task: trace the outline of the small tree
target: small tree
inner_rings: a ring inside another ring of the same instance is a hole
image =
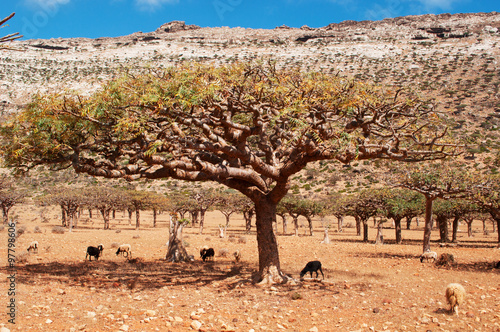
[[[483,178],[483,183],[480,185],[475,187],[472,196],[474,202],[480,205],[480,207],[489,213],[496,224],[496,226],[498,237],[498,246],[500,249],[500,175],[490,175]]]
[[[406,217],[409,220],[422,213],[424,205],[423,204],[423,196],[420,194],[410,190],[404,189],[391,189],[385,199],[383,208],[387,217],[393,219],[395,227],[395,233],[396,243],[399,244],[402,242],[402,230],[401,223],[402,219]]]
[[[10,209],[17,204],[21,203],[26,195],[25,193],[19,190],[14,188],[13,182],[5,177],[0,177],[0,206],[2,210],[3,218],[3,222],[5,225],[8,221]]]
[[[432,229],[433,202],[438,198],[445,199],[464,197],[472,190],[477,180],[468,171],[461,168],[460,165],[434,163],[407,168],[403,172],[399,173],[399,179],[395,181],[402,187],[419,192],[425,196],[425,224],[423,242],[423,252],[430,250],[430,240]]]

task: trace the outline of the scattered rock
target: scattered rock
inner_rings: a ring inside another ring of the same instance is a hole
[[[373,313],[379,313],[380,312],[380,308],[377,307],[373,309]]]

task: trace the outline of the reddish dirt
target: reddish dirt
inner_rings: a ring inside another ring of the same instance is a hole
[[[53,234],[50,230],[59,223],[56,210],[52,211],[49,223],[39,223],[36,207],[20,206],[13,209],[19,220],[18,227],[25,226],[27,230],[16,242],[16,256],[24,253],[32,239],[40,242],[39,254],[30,254],[26,263],[17,263],[16,286],[16,325],[9,324],[6,307],[8,302],[6,258],[7,229],[0,231],[0,254],[2,258],[0,302],[4,308],[0,314],[0,323],[12,331],[188,331],[396,331],[500,331],[500,270],[493,268],[493,263],[500,260],[496,234],[483,235],[481,223],[474,224],[474,236],[468,239],[465,225],[461,225],[458,236],[459,245],[455,247],[440,247],[437,241],[438,232],[434,230],[432,247],[438,254],[449,253],[454,255],[457,264],[449,267],[438,267],[431,263],[421,263],[418,258],[421,251],[422,226],[403,231],[404,244],[394,245],[394,229],[383,230],[387,245],[364,244],[351,227],[340,233],[330,230],[330,244],[321,244],[323,232],[320,221],[315,222],[315,236],[304,235],[305,228],[300,228],[300,236],[281,235],[281,223],[278,238],[282,270],[298,280],[287,285],[259,286],[252,283],[252,274],[258,266],[257,246],[254,232],[245,235],[242,217],[233,217],[226,238],[218,238],[218,225],[225,221],[218,211],[208,214],[204,235],[198,235],[198,228],[186,228],[184,234],[188,252],[196,257],[194,262],[181,264],[164,262],[168,230],[166,215],[160,215],[160,224],[155,230],[151,226],[151,214],[142,212],[142,230],[133,230],[121,212],[112,223],[113,230],[101,231],[102,220],[96,217],[93,222],[83,222],[88,216],[83,216],[77,229],[71,233]],[[459,309],[459,317],[451,315],[444,295],[447,283],[460,282],[467,291],[466,301]],[[298,279],[300,271],[309,260],[321,260],[326,280],[306,278],[302,283]],[[100,244],[105,248],[103,257],[97,262],[84,261],[86,246]],[[132,260],[116,256],[112,243],[130,243],[133,251]],[[198,251],[204,244],[215,248],[216,256],[213,262],[201,262]],[[231,254],[238,249],[244,254],[241,262],[235,263]],[[374,241],[376,230],[370,228],[370,241]],[[43,233],[33,233],[34,226],[39,226]],[[227,257],[219,256],[226,250]]]

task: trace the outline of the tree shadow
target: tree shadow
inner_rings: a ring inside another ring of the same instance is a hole
[[[244,265],[226,261],[204,262],[199,261],[178,263],[170,263],[163,260],[148,261],[140,258],[136,258],[121,262],[107,261],[103,260],[99,261],[70,262],[66,263],[55,262],[35,264],[29,264],[17,266],[16,274],[17,282],[31,285],[43,283],[56,282],[66,283],[70,286],[93,287],[101,289],[114,288],[125,288],[141,290],[156,289],[171,285],[202,286],[218,281],[226,281],[233,283],[244,281],[250,282],[253,271]],[[7,274],[7,268],[3,266],[0,271]],[[242,278],[231,278],[239,275]]]

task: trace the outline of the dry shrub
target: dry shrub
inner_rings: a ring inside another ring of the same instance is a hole
[[[16,230],[17,236],[18,237],[19,237],[25,233],[26,231],[26,226],[19,226],[19,228],[18,226]]]
[[[114,232],[116,233],[121,233],[121,230],[119,229]]]
[[[206,241],[208,242],[211,241],[211,237],[206,237],[205,240]]]
[[[246,244],[247,242],[247,238],[244,236],[240,236],[238,239],[238,243]]]
[[[35,226],[34,229],[34,233],[38,233],[36,234],[42,233],[42,231],[39,226]]]
[[[51,231],[53,232],[51,233],[58,234],[64,234],[66,232],[65,228],[64,228],[60,226],[54,226]]]
[[[435,264],[437,266],[445,266],[450,267],[448,266],[453,266],[456,262],[453,255],[452,254],[444,253],[442,254],[441,254]]]
[[[229,253],[229,250],[225,248],[223,248],[219,250],[219,256],[222,257],[228,257]]]
[[[111,243],[110,247],[113,248],[117,248],[121,245],[120,244],[116,242],[112,242],[114,243]]]
[[[133,239],[139,239],[140,237],[140,235],[135,235],[134,234]]]

